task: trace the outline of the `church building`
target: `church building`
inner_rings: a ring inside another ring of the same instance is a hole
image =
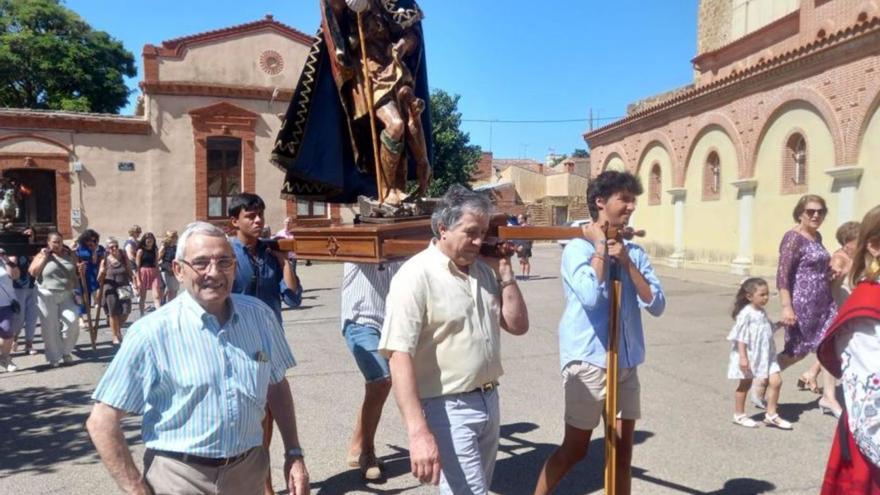
[[[632,223],[649,231],[644,243],[654,256],[664,258],[672,265],[730,270],[736,273],[774,273],[781,236],[794,225],[791,213],[801,194],[820,194],[828,203],[829,212],[821,231],[826,249],[836,250],[835,232],[840,223],[859,219],[880,201],[880,10],[877,0],[702,0],[699,5],[699,22],[693,84],[632,104],[626,117],[584,135],[591,149],[592,176],[609,169],[627,170],[638,175],[646,189]]]

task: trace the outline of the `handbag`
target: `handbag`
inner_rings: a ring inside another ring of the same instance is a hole
[[[117,298],[122,301],[131,300],[134,296],[132,288],[128,285],[117,286],[116,290],[117,294]]]

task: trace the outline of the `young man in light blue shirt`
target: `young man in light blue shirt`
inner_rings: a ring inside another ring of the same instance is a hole
[[[606,238],[606,229],[626,227],[636,206],[636,197],[644,191],[637,177],[624,172],[606,171],[590,182],[586,197],[593,222],[582,227],[584,238],[572,240],[563,251],[561,272],[566,300],[566,306],[559,325],[560,353],[565,399],[565,435],[562,445],[550,457],[541,471],[535,491],[536,495],[550,493],[569,470],[586,455],[591,434],[604,410],[609,322],[609,303],[612,268],[618,271],[622,286],[621,297],[619,343],[619,380],[617,430],[619,435],[617,451],[617,491],[623,495],[630,494],[630,469],[635,421],[640,418],[640,387],[636,367],[644,361],[645,348],[641,316],[642,308],[655,316],[661,315],[665,307],[665,296],[644,249],[632,242]]]

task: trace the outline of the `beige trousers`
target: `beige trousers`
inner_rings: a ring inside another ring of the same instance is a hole
[[[146,482],[155,495],[199,495],[203,494],[230,495],[261,495],[269,469],[269,456],[261,446],[251,450],[247,455],[233,463],[225,466],[213,467],[194,464],[188,464],[178,460],[158,455],[151,457],[147,454],[144,461]]]

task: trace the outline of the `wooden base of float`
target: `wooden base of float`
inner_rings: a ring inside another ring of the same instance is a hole
[[[387,224],[376,224],[336,225],[312,227],[297,227],[292,230],[295,239],[277,241],[279,249],[296,253],[298,259],[324,261],[371,263],[379,263],[409,257],[426,248],[433,236],[429,219],[400,221]],[[491,228],[486,241],[492,243],[514,240],[556,240],[577,238],[582,236],[580,227],[523,227],[498,225]]]

